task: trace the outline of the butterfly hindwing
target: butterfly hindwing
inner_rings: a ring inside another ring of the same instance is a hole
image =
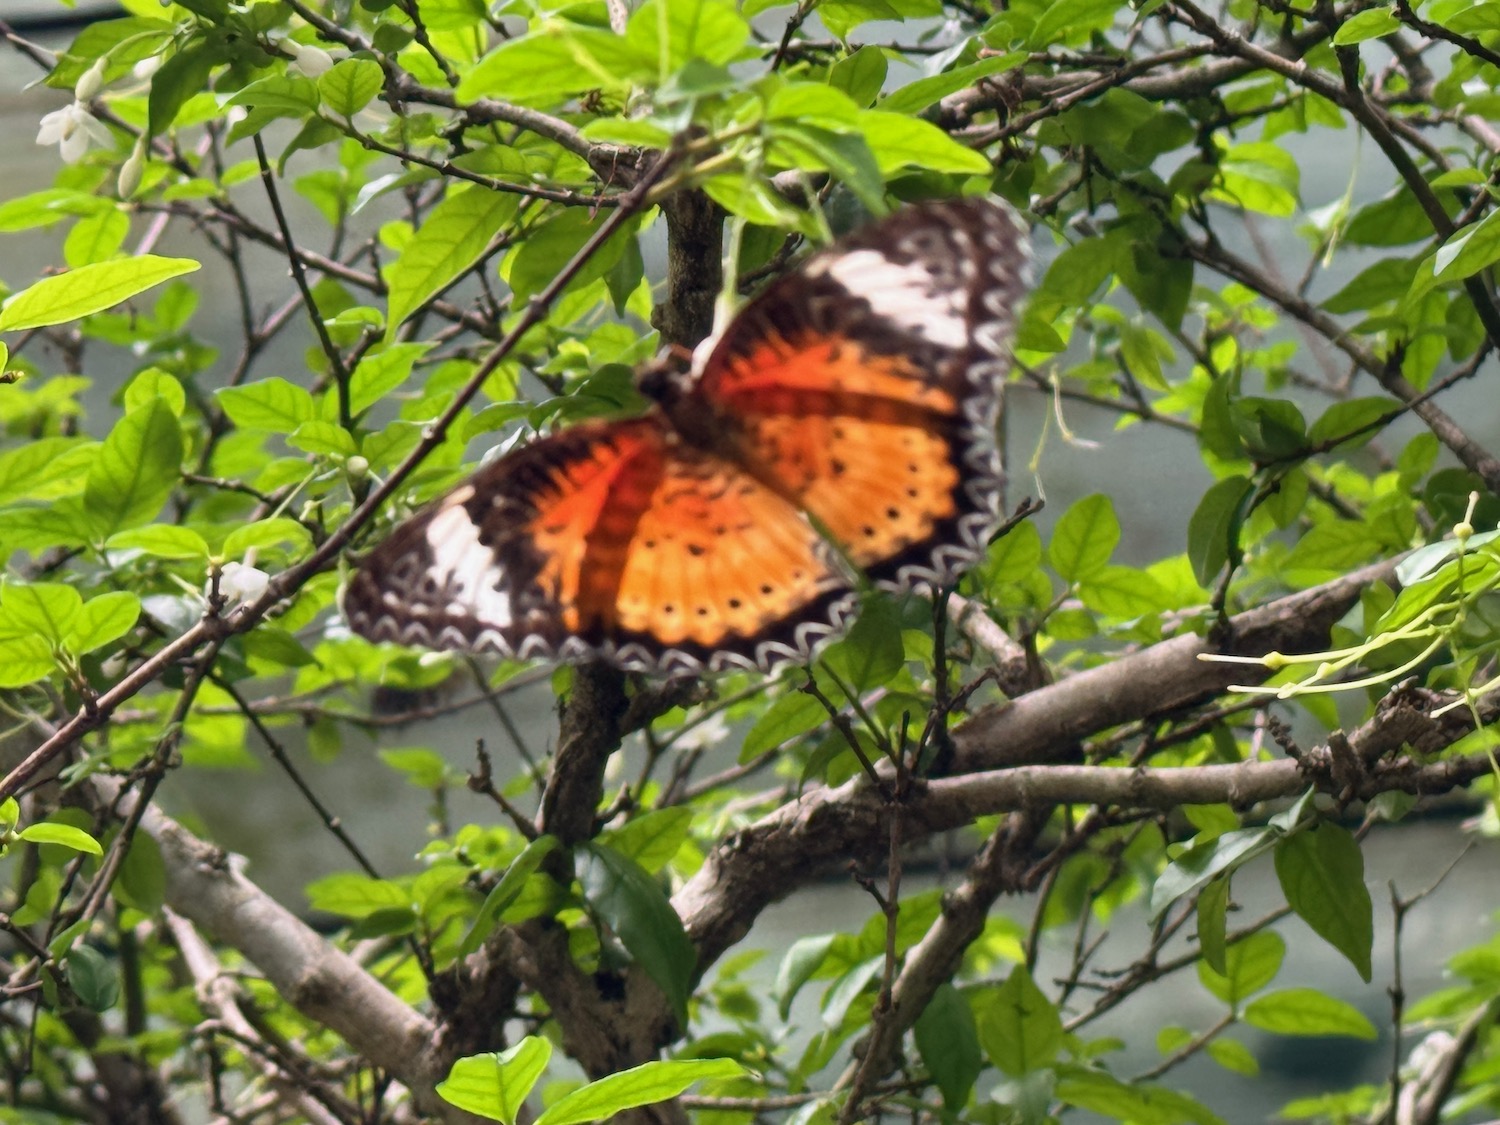
[[[370,638],[432,647],[495,651],[520,658],[600,656],[627,668],[658,671],[769,665],[807,652],[812,641],[833,629],[847,607],[848,582],[818,534],[792,505],[725,461],[682,444],[654,413],[637,420],[576,425],[506,455],[402,526],[365,561],[346,590],[344,610],[354,630]]]

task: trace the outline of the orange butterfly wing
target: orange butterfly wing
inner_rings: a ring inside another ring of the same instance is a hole
[[[681,443],[655,413],[632,421],[585,423],[533,442],[493,463],[401,527],[366,559],[345,590],[344,611],[353,629],[366,637],[434,647],[495,651],[520,658],[600,656],[627,668],[664,671],[769,665],[805,653],[814,639],[832,629],[846,607],[848,582],[817,533],[791,504],[731,464]]]
[[[733,431],[740,456],[753,471],[808,511],[856,564],[887,588],[946,582],[982,554],[998,522],[1003,478],[994,434],[1000,389],[1008,367],[1008,342],[1028,271],[1024,231],[1009,209],[974,198],[911,208],[818,254],[748,305],[711,352],[694,394]]]

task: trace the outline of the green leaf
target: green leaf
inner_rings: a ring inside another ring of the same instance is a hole
[[[1060,1069],[1054,1095],[1058,1101],[1096,1114],[1108,1120],[1126,1122],[1132,1125],[1181,1125],[1184,1121],[1200,1125],[1223,1125],[1221,1119],[1187,1094],[1142,1082],[1127,1084],[1102,1071],[1070,1066]]]
[[[29,636],[40,637],[53,644],[60,644],[83,605],[81,595],[72,587],[55,583],[37,583],[25,584],[6,579],[0,586],[0,639],[23,638]]]
[[[167,878],[166,868],[159,843],[148,833],[137,833],[132,839],[121,866],[119,876],[111,887],[111,893],[122,903],[148,914],[157,914],[165,901]]]
[[[1333,46],[1347,46],[1396,32],[1404,26],[1389,8],[1375,8],[1359,12],[1343,22],[1333,37]]]
[[[85,265],[60,275],[43,279],[12,297],[0,311],[0,331],[12,331],[60,324],[111,308],[164,281],[199,270],[198,261],[145,254],[127,258]]]
[[[740,1077],[748,1073],[745,1067],[731,1058],[708,1058],[655,1061],[613,1074],[566,1094],[537,1117],[535,1125],[572,1125],[610,1118],[628,1109],[663,1102],[678,1096],[695,1082],[712,1079]]]
[[[353,436],[345,429],[336,423],[318,419],[314,419],[300,424],[286,439],[289,446],[307,453],[327,455],[346,456],[353,455],[357,449]]]
[[[159,136],[172,125],[183,105],[191,98],[207,89],[213,67],[222,60],[220,51],[199,39],[189,40],[152,75],[149,94],[147,133],[149,137]]]
[[[906,114],[918,114],[948,95],[969,88],[982,79],[1014,68],[1027,58],[1026,52],[1013,52],[981,59],[977,62],[905,84],[880,102],[879,108],[887,113]]]
[[[1195,843],[1180,854],[1157,878],[1150,897],[1149,915],[1154,922],[1173,903],[1195,892],[1222,874],[1236,869],[1273,846],[1279,834],[1263,826],[1226,832]]]
[[[902,641],[900,611],[894,600],[886,597],[872,597],[865,602],[854,625],[843,639],[828,650],[824,657],[827,665],[845,685],[857,692],[865,692],[885,684],[905,666],[905,655]]]
[[[538,1036],[526,1036],[504,1052],[465,1057],[454,1062],[447,1078],[434,1088],[441,1098],[462,1110],[513,1125],[538,1079],[542,1076],[551,1057],[552,1047],[550,1041]]]
[[[385,274],[389,289],[386,337],[388,341],[407,318],[469,270],[516,215],[520,196],[492,191],[474,184],[453,189],[432,211]]]
[[[974,1016],[964,995],[949,982],[940,984],[914,1026],[914,1038],[922,1059],[948,1110],[957,1113],[966,1103],[982,1068],[983,1060]]]
[[[145,524],[156,517],[180,480],[182,455],[181,423],[166,401],[157,397],[148,405],[127,413],[111,430],[88,474],[84,495],[84,509],[96,538],[102,541],[123,529]]]
[[[429,342],[403,342],[372,350],[361,359],[350,376],[350,409],[352,414],[359,415],[409,379],[413,365],[432,347]]]
[[[584,208],[571,208],[561,212],[531,232],[508,261],[508,278],[516,302],[521,303],[543,290],[590,239],[604,219],[602,214],[591,215]],[[638,225],[635,219],[623,224],[590,258],[571,279],[569,287],[575,290],[604,276],[619,262]]]
[[[1246,514],[1246,507],[1254,494],[1254,485],[1247,477],[1235,475],[1216,482],[1204,495],[1188,522],[1188,555],[1195,579],[1206,588],[1212,585],[1222,569],[1232,558],[1237,562],[1241,554],[1238,544],[1240,530]]]
[[[867,44],[834,64],[829,70],[828,81],[831,86],[846,94],[854,105],[861,108],[870,106],[878,96],[884,84],[888,69],[888,63],[880,48]]]
[[[521,853],[512,861],[499,881],[487,896],[459,947],[458,957],[465,957],[477,950],[492,930],[497,920],[520,895],[531,875],[535,873],[543,860],[558,844],[556,837],[544,835],[528,843]]]
[[[813,696],[799,691],[788,691],[764,710],[746,735],[739,758],[742,764],[799,736],[816,728],[828,720],[828,710]]]
[[[903,168],[917,168],[937,172],[980,175],[993,171],[986,157],[956,141],[936,126],[918,117],[872,109],[861,111],[855,121],[879,167],[882,176],[889,178]]]
[[[1479,222],[1468,225],[1449,237],[1432,255],[1433,270],[1431,282],[1424,285],[1421,271],[1414,282],[1414,291],[1419,292],[1434,283],[1462,280],[1475,274],[1500,260],[1500,213],[1492,212]]]
[[[1257,999],[1245,1007],[1244,1022],[1266,1031],[1284,1035],[1326,1036],[1335,1035],[1374,1041],[1378,1036],[1377,1030],[1368,1018],[1350,1004],[1311,988],[1295,988],[1278,991]]]
[[[1110,498],[1103,494],[1093,494],[1077,501],[1058,519],[1048,551],[1049,562],[1060,577],[1070,582],[1078,582],[1102,570],[1107,564],[1120,538],[1120,526]]]
[[[1225,953],[1226,973],[1218,974],[1202,959],[1196,965],[1200,981],[1208,991],[1232,1008],[1238,1008],[1243,1001],[1269,984],[1279,972],[1285,957],[1285,943],[1278,933],[1263,929],[1230,944]]]
[[[658,985],[679,1015],[684,1012],[697,966],[697,955],[662,887],[636,863],[608,846],[591,842],[583,847],[581,868],[578,877],[585,897],[599,917],[609,926],[633,958]]]
[[[301,117],[315,113],[320,106],[319,83],[302,75],[285,73],[264,77],[248,84],[235,93],[226,104],[277,110],[289,115]]]
[[[670,807],[649,811],[635,817],[619,828],[602,833],[596,839],[634,861],[649,873],[654,874],[662,869],[678,852],[689,836],[694,818],[693,810],[686,807]]]
[[[345,872],[324,877],[307,885],[305,892],[312,908],[352,918],[363,918],[379,910],[409,908],[413,905],[410,893],[395,883],[351,872]]]
[[[115,591],[105,593],[86,601],[70,623],[63,643],[71,652],[81,655],[103,647],[122,637],[132,629],[139,617],[141,606],[139,597],[130,591]]]
[[[59,845],[77,851],[95,855],[103,855],[103,849],[92,836],[80,829],[71,825],[45,821],[27,826],[18,833],[21,838],[31,843]]]
[[[1260,1072],[1258,1061],[1252,1052],[1244,1045],[1236,1040],[1221,1037],[1213,1040],[1206,1047],[1207,1054],[1221,1066],[1232,1072],[1249,1077],[1257,1077]]]
[[[797,938],[783,958],[778,970],[774,991],[777,1000],[780,1016],[784,1020],[788,1017],[792,1001],[802,986],[816,974],[826,961],[839,935],[828,933]]]
[[[261,551],[289,544],[297,552],[309,550],[312,544],[311,533],[300,523],[288,517],[274,517],[236,528],[226,537],[220,553],[226,558],[242,558],[252,550]]]
[[[1380,432],[1380,427],[1403,409],[1397,401],[1385,396],[1370,396],[1340,401],[1329,407],[1314,423],[1308,435],[1309,442],[1319,446],[1334,442],[1329,448],[1349,452],[1366,444]]]
[[[1206,194],[1210,197],[1243,209],[1283,218],[1293,216],[1299,204],[1300,172],[1295,159],[1284,149],[1272,142],[1261,141],[1232,146],[1222,156],[1219,163],[1220,185]]]
[[[39,635],[0,637],[0,688],[22,687],[47,678],[58,670],[57,662],[47,641]]]
[[[300,425],[317,417],[316,407],[309,391],[280,377],[266,379],[236,387],[223,388],[216,393],[219,405],[238,427],[288,434]]]
[[[104,1012],[114,1006],[119,996],[118,974],[109,960],[91,946],[79,945],[70,950],[65,960],[68,983],[83,1005],[96,1012]]]
[[[1148,572],[1130,567],[1109,565],[1093,573],[1078,584],[1078,594],[1087,607],[1108,616],[1125,619],[1145,616],[1157,613],[1167,607],[1168,596],[1161,584]]]
[[[991,1062],[1004,1073],[1017,1077],[1049,1065],[1057,1056],[1063,1042],[1063,1028],[1057,1009],[1038,988],[1024,965],[1016,965],[1001,988],[975,993],[973,1000],[980,1042]]]
[[[1275,849],[1275,870],[1289,905],[1312,929],[1347,957],[1367,984],[1371,979],[1371,952],[1373,941],[1373,913],[1371,897],[1365,884],[1363,856],[1353,835],[1337,823],[1323,821],[1317,827],[1288,835]]]
[[[865,140],[861,136],[807,124],[800,121],[783,121],[768,122],[772,156],[794,167],[815,171],[826,170],[850,189],[866,208],[876,211],[884,206],[882,169],[878,166]]]
[[[750,36],[749,24],[731,0],[652,0],[641,6],[628,22],[626,39],[642,58],[652,58],[657,74],[663,76],[682,69],[693,59],[721,66],[735,61],[746,47]]]
[[[1231,879],[1226,874],[1212,880],[1203,887],[1199,893],[1196,905],[1197,935],[1204,960],[1214,971],[1222,976],[1228,976],[1226,956],[1226,921]]]
[[[169,559],[207,559],[210,553],[208,545],[199,533],[189,528],[172,525],[154,524],[119,532],[109,537],[104,545],[111,550],[138,550],[155,557]]]
[[[348,58],[340,61],[317,79],[317,87],[324,104],[334,113],[346,118],[351,118],[368,104],[383,87],[383,73],[378,63],[368,59]]]
[[[0,454],[0,505],[22,499],[48,500],[80,491],[89,465],[93,461],[98,444],[74,438],[46,437],[29,441],[19,447]]]
[[[1057,0],[1046,5],[1031,32],[1029,45],[1033,51],[1043,51],[1055,43],[1081,42],[1090,32],[1102,32],[1112,27],[1121,7],[1112,0]]]
[[[403,748],[399,749],[383,749],[378,752],[380,758],[389,766],[403,774],[412,785],[425,790],[433,790],[442,786],[447,778],[447,766],[443,757],[433,750],[422,748]]]

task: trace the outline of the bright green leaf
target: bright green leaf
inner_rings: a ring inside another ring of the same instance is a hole
[[[145,254],[87,265],[57,276],[45,278],[17,294],[0,309],[0,332],[51,326],[78,319],[113,307],[169,279],[195,271],[201,267],[197,261]]]

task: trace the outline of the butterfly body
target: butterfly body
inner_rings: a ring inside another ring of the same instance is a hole
[[[878,585],[896,590],[945,582],[979,555],[998,521],[1000,472],[993,430],[1009,335],[1024,276],[1024,235],[1009,209],[978,199],[911,207],[812,257],[746,305],[693,373],[654,368],[640,384],[657,404],[639,418],[574,425],[507,454],[397,529],[360,567],[344,595],[353,628],[372,639],[536,657],[603,658],[627,668],[657,671],[772,665],[800,657],[841,622],[853,603],[857,568]]]

